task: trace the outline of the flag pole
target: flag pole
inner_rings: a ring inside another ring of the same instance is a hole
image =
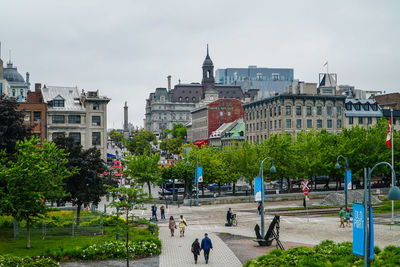
[[[394,170],[394,156],[393,139],[393,108],[391,108],[391,139],[392,157],[392,166]],[[394,202],[392,199],[392,224],[394,224]],[[395,178],[392,171],[392,188],[395,184],[395,182],[396,176]]]

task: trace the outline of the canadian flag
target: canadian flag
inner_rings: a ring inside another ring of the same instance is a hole
[[[392,119],[391,117],[389,123],[388,127],[388,131],[386,139],[386,143],[389,149],[391,146],[391,133],[392,123]]]

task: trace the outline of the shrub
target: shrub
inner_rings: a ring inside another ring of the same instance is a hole
[[[43,257],[22,257],[8,256],[4,256],[0,255],[0,266],[3,267],[16,267],[14,266],[23,267],[52,267],[59,266],[59,264],[52,259],[51,258]]]

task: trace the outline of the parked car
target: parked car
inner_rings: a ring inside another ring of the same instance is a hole
[[[211,184],[207,186],[207,189],[211,191],[211,192],[215,192],[218,191],[218,184],[216,183],[212,184]],[[221,184],[220,189],[222,191],[228,191],[232,190],[232,188],[231,184]]]

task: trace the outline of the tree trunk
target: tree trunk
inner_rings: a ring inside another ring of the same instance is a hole
[[[233,192],[232,190],[233,195],[235,195],[236,189],[236,183],[237,182],[233,183],[233,189],[232,187]]]
[[[151,192],[151,186],[150,182],[147,182],[148,187],[149,191],[149,193],[150,199],[152,197]]]
[[[204,198],[204,188],[203,184],[201,184],[202,195]]]
[[[26,222],[27,232],[27,248],[31,248],[30,235],[30,219],[28,218]]]
[[[252,196],[252,194],[254,191],[253,184],[251,180],[249,183],[249,184],[251,188],[250,196],[251,194]]]
[[[129,208],[126,208],[126,220],[127,224],[126,241],[126,255],[127,267],[129,267],[129,222],[128,220]]]
[[[76,223],[76,227],[77,231],[79,230],[80,222],[80,217],[81,207],[82,203],[78,202],[77,205],[77,212]]]

